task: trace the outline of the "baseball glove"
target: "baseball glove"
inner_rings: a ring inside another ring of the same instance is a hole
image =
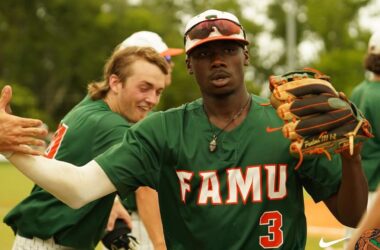
[[[380,229],[374,228],[376,229],[371,229],[367,230],[364,232],[363,233],[358,240],[355,245],[355,250],[365,250],[363,249],[372,250],[379,250],[380,248]]]
[[[110,250],[137,250],[139,244],[136,238],[132,235],[130,230],[124,221],[120,219],[117,219],[113,230],[106,233],[102,239],[102,243]]]
[[[292,141],[290,145],[290,154],[300,157],[295,169],[298,169],[302,162],[304,156],[320,154],[324,154],[331,160],[331,153],[338,153],[349,148],[351,156],[353,153],[354,145],[363,140],[372,137],[370,125],[357,107],[347,99],[344,94],[336,91],[330,82],[330,78],[318,71],[308,68],[301,71],[292,72],[279,76],[271,76],[269,79],[271,94],[270,101],[271,105],[276,109],[278,116],[286,123],[281,128],[284,136]]]

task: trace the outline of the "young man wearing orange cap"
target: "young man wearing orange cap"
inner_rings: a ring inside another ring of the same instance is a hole
[[[279,127],[282,123],[272,106],[261,105],[269,100],[248,93],[244,81],[244,67],[248,65],[249,58],[245,33],[236,16],[230,13],[213,10],[208,10],[191,19],[185,28],[185,47],[188,72],[195,77],[202,94],[202,98],[170,110],[153,114],[129,129],[121,144],[102,154],[81,168],[77,168],[71,164],[29,155],[14,154],[8,158],[24,174],[72,207],[79,207],[95,199],[116,191],[123,196],[140,186],[147,185],[158,190],[167,249],[227,249],[231,250],[252,249],[304,249],[306,240],[306,223],[303,200],[303,187],[311,194],[315,201],[324,201],[335,216],[344,224],[356,225],[365,208],[367,190],[358,150],[351,156],[347,151],[329,161],[324,157],[306,160],[298,171],[293,170],[298,161],[289,154],[289,141],[279,133],[265,134],[266,127]],[[85,183],[86,191],[75,182],[79,179]],[[66,176],[56,176],[55,171],[65,171]],[[56,187],[55,183],[67,186],[65,190]]]

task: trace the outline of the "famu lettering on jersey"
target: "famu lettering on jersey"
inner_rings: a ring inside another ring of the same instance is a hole
[[[191,185],[193,177],[196,173],[183,170],[176,170],[180,185],[181,195],[182,202],[186,203],[186,193],[197,192],[198,196],[197,204],[202,205],[210,203],[214,205],[223,204],[235,204],[242,200],[244,203],[251,202],[261,202],[264,195],[271,200],[283,199],[287,193],[286,187],[287,169],[287,165],[283,164],[278,166],[272,163],[272,165],[258,166],[248,166],[243,174],[242,168],[232,168],[226,170],[227,182],[227,187],[228,198],[223,201],[221,196],[220,183],[219,177],[216,170],[214,171],[209,171],[199,172],[198,175],[200,179],[199,184]],[[266,173],[266,181],[263,183],[267,183],[266,193],[263,195],[262,180],[262,175],[263,169]],[[199,189],[193,190],[192,186],[199,187]]]

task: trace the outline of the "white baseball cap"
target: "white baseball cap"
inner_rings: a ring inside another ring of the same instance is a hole
[[[368,53],[371,54],[380,54],[380,31],[376,31],[378,32],[373,33],[369,41],[368,48]]]
[[[185,28],[185,35],[184,39],[185,45],[185,50],[187,54],[194,48],[198,46],[207,42],[218,40],[234,40],[240,42],[245,45],[250,44],[246,39],[245,32],[239,21],[237,17],[231,13],[217,10],[213,9],[210,9],[192,18],[187,24]],[[197,30],[193,29],[200,24],[209,22],[209,26],[205,25]],[[224,24],[223,21],[218,28],[218,23],[211,21],[216,21],[218,20],[224,20],[228,21]]]
[[[132,46],[147,47],[151,47],[157,51],[160,55],[165,56],[173,56],[178,55],[183,53],[183,49],[177,48],[169,48],[166,44],[158,34],[150,31],[139,31],[126,38],[119,46],[119,50],[128,47]]]

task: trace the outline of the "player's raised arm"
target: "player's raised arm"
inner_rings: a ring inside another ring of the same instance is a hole
[[[99,165],[94,160],[81,167],[77,167],[69,163],[47,158],[40,156],[36,156],[20,154],[13,154],[8,160],[19,170],[25,175],[38,185],[46,190],[68,205],[73,208],[78,208],[94,200],[116,191],[116,189]]]
[[[40,146],[44,146],[44,141],[38,138],[40,138],[47,135],[47,130],[40,126],[43,124],[42,121],[35,119],[23,118],[15,116],[10,114],[10,103],[12,96],[12,91],[11,87],[7,85],[2,89],[0,101],[0,151],[9,151],[32,154],[40,154],[40,152],[29,147],[22,147],[23,144],[29,145]]]
[[[345,150],[341,153],[342,165],[342,178],[340,187],[337,194],[325,200],[324,201],[327,207],[342,224],[352,227],[356,227],[359,222],[361,217],[365,211],[368,197],[368,186],[361,164],[361,159],[360,155],[361,147],[361,143],[355,146],[354,154],[351,156],[349,150]]]

